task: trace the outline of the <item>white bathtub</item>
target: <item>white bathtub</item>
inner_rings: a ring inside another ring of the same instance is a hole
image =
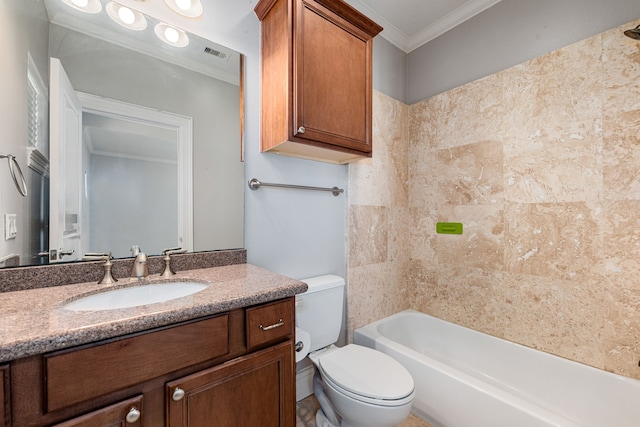
[[[412,412],[436,427],[522,427],[537,426],[640,427],[640,381],[613,374],[462,327],[413,310],[407,310],[355,330],[354,343],[377,349],[399,361],[413,376],[416,386],[416,395]]]

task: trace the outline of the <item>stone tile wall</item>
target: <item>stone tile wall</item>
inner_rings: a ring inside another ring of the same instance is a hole
[[[377,93],[374,99],[374,159],[350,165],[349,258],[349,330],[408,306],[493,335],[629,377],[640,378],[640,180],[640,43],[624,36],[623,30],[640,24],[638,20],[410,106]],[[437,235],[434,228],[437,221],[463,222],[464,235]]]
[[[348,338],[351,342],[353,329],[396,312],[410,307],[409,297],[414,294],[408,274],[409,256],[409,247],[407,243],[407,232],[410,218],[408,204],[408,106],[375,91],[374,96],[373,128],[374,154],[373,158],[349,164],[349,182],[348,261],[347,294]]]

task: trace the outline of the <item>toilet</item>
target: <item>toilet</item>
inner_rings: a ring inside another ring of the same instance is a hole
[[[413,379],[407,370],[398,362],[386,354],[360,345],[350,344],[343,347],[336,347],[342,324],[345,281],[342,277],[332,275],[326,275],[301,280],[309,286],[307,291],[296,296],[296,328],[309,336],[308,356],[315,368],[313,383],[313,391],[321,406],[316,415],[317,427],[392,427],[404,421],[409,415],[415,394]]]

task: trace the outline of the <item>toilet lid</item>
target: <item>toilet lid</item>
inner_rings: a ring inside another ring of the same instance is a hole
[[[404,398],[413,392],[414,386],[413,378],[401,364],[384,353],[362,346],[351,344],[328,353],[320,358],[319,364],[324,374],[335,384],[353,393],[366,397],[383,400],[395,400]]]

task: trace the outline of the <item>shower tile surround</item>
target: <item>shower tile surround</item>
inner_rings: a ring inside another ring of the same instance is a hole
[[[640,284],[637,279],[640,267],[640,123],[640,43],[623,35],[623,30],[640,24],[638,20],[409,106],[376,92],[374,98],[374,133],[375,157],[349,165],[350,183],[348,285],[349,339],[353,329],[402,309],[413,308],[462,325],[608,371],[640,379]],[[439,221],[463,222],[464,235],[436,235],[435,223]]]

